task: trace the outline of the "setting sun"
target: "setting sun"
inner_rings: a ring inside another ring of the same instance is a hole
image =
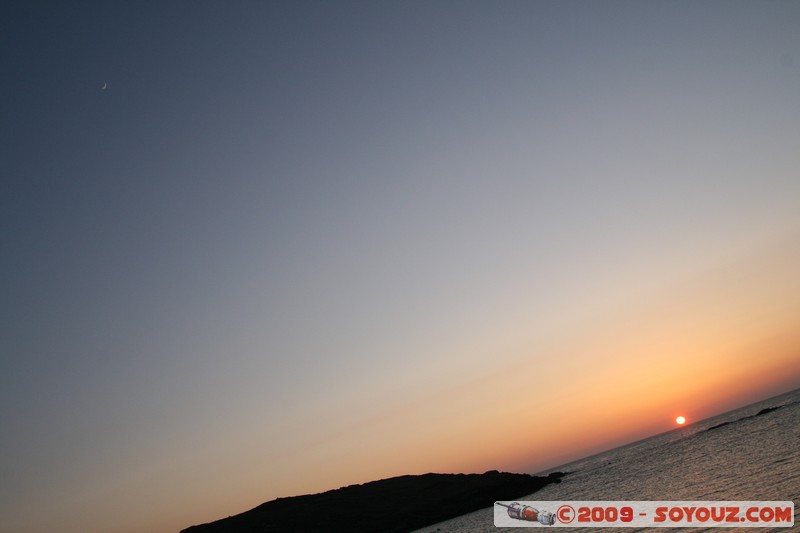
[[[675,420],[678,425],[681,425],[685,424],[686,420],[687,419],[683,416],[678,416]]]

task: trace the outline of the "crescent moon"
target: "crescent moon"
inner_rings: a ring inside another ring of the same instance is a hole
[[[105,82],[103,82],[103,87],[102,85],[101,90],[106,90],[107,86],[107,83]]]

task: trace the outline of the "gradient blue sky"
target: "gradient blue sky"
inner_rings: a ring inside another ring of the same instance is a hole
[[[800,385],[800,3],[791,1],[711,2],[9,2],[0,7],[0,467],[0,531],[170,531],[233,514],[267,500],[400,474],[432,471],[535,470],[666,429],[679,411],[695,419]]]

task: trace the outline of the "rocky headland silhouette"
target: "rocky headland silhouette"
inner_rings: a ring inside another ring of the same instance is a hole
[[[493,505],[496,500],[512,500],[524,497],[551,483],[558,483],[566,473],[556,472],[545,477],[493,471],[480,474],[440,474],[408,475],[348,486],[322,493],[275,499],[240,514],[212,522],[187,528],[180,533],[261,533],[275,531],[294,531],[403,532],[417,529]]]
[[[784,404],[779,406],[769,407],[762,409],[757,413],[753,415],[743,417],[733,421],[723,422],[710,427],[704,431],[711,431],[729,425],[733,423],[739,422],[750,419],[770,413],[781,408],[786,407]]]

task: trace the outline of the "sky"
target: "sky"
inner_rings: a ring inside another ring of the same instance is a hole
[[[403,474],[498,471],[535,472],[673,428],[680,413],[693,422],[800,386],[800,3],[789,1],[268,2],[151,2],[2,2],[0,17],[0,530],[13,533],[175,531],[247,510],[265,501]]]

